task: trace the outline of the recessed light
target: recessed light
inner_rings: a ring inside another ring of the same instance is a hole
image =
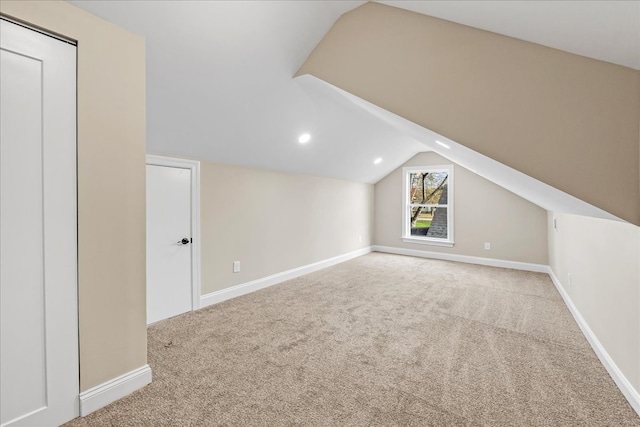
[[[306,143],[311,139],[311,135],[309,133],[305,133],[299,136],[298,140],[301,143]]]
[[[447,144],[437,140],[435,142],[440,145],[448,149],[452,148]]]
[[[381,158],[377,158],[374,160],[374,164],[376,164],[376,165],[381,163],[383,159]]]

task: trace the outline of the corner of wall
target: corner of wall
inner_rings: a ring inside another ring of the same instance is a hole
[[[78,252],[80,375],[80,390],[85,391],[146,365],[145,202],[145,145],[146,141],[145,94],[145,46],[144,39],[63,1],[25,1],[0,1],[1,12],[33,25],[78,41]]]

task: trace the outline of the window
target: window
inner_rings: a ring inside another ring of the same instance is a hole
[[[407,242],[439,245],[446,246],[453,246],[453,165],[440,166],[410,167],[403,168],[403,241]]]

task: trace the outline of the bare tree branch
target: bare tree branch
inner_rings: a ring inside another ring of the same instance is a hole
[[[448,174],[447,177],[440,183],[438,187],[431,192],[427,197],[423,197],[423,205],[434,195],[444,187],[448,180]],[[419,215],[422,211],[423,207],[418,207],[418,208],[411,218],[411,227],[414,227]],[[422,179],[423,191],[423,196],[426,192],[426,189],[424,183],[426,177],[431,174],[424,174]]]

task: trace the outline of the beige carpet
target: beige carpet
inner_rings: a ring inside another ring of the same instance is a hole
[[[87,417],[72,421],[68,426],[365,426],[550,425],[640,426],[640,421],[593,353],[547,275],[441,261],[374,253],[267,289],[156,324],[149,328],[149,359],[154,379],[151,385]]]

